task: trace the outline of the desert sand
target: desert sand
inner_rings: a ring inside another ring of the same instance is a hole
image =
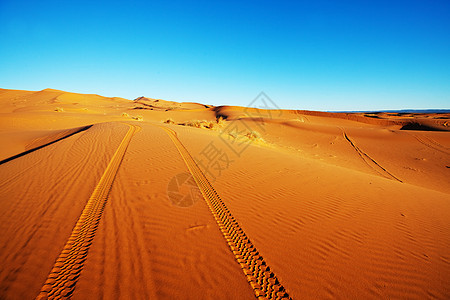
[[[57,90],[27,91],[0,89],[0,299],[70,298],[75,299],[352,299],[450,299],[450,114],[374,113],[331,113],[297,110],[271,110],[177,102],[141,97],[133,100],[72,93]]]

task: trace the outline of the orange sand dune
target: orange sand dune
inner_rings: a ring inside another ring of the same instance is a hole
[[[81,299],[268,299],[373,299],[386,298],[403,299],[450,299],[450,118],[449,114],[329,113],[294,110],[266,110],[232,106],[215,107],[196,103],[181,103],[141,97],[135,100],[72,93],[49,89],[35,92],[0,89],[0,227],[0,299],[66,298]]]

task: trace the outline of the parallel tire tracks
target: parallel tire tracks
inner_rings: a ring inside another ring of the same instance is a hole
[[[448,148],[440,144],[434,140],[430,138],[425,136],[419,137],[417,135],[413,135],[415,139],[424,145],[434,150],[441,152],[445,154],[450,155],[450,152]]]
[[[136,126],[128,125],[130,127],[113,156],[95,189],[88,201],[70,236],[50,273],[39,294],[36,299],[65,299],[70,298],[73,293],[76,284],[82,270],[91,244],[97,229],[110,190],[129,143],[136,130]]]
[[[237,261],[240,265],[257,298],[261,300],[266,299],[291,299],[288,293],[262,257],[228,209],[218,194],[197,165],[187,150],[177,137],[176,132],[169,128],[161,126],[160,127],[166,131],[180,153],[188,168],[201,191],[206,202]]]
[[[375,171],[382,176],[389,179],[393,179],[397,181],[402,182],[401,180],[392,174],[379,164],[371,157],[363,151],[349,138],[347,134],[343,130],[343,136],[350,144],[355,150],[365,163]]]

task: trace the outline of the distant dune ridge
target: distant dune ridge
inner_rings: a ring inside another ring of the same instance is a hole
[[[218,106],[140,97],[134,100],[53,90],[29,91],[0,89],[0,247],[0,299],[66,298],[79,299],[323,299],[327,298],[358,299],[398,298],[403,299],[450,299],[450,113],[437,111],[416,113],[403,111],[338,113],[300,110],[261,109],[235,106]],[[178,182],[178,178],[189,178],[189,184]],[[183,203],[183,197],[199,197],[190,201]]]

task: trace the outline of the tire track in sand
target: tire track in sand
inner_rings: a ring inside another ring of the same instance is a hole
[[[200,189],[206,202],[237,261],[240,265],[257,298],[261,300],[266,299],[291,299],[286,290],[263,258],[252,243],[226,206],[218,194],[197,165],[187,150],[178,138],[175,131],[166,127],[158,126],[166,131],[180,153],[188,168]]]
[[[438,151],[448,155],[450,155],[450,153],[449,148],[446,147],[442,145],[436,141],[428,137],[424,136],[420,137],[416,135],[413,134],[413,137],[418,141],[424,145],[436,151]]]
[[[393,179],[399,182],[403,182],[401,180],[392,174],[379,164],[371,157],[366,153],[359,148],[348,136],[344,130],[342,130],[343,134],[343,136],[350,144],[367,165],[373,169],[376,172],[382,176],[389,179]]]
[[[84,265],[88,252],[96,231],[110,190],[131,139],[136,131],[136,126],[127,124],[130,128],[118,147],[85,207],[61,253],[57,259],[48,277],[36,299],[65,299],[70,298],[73,293],[76,284]]]

